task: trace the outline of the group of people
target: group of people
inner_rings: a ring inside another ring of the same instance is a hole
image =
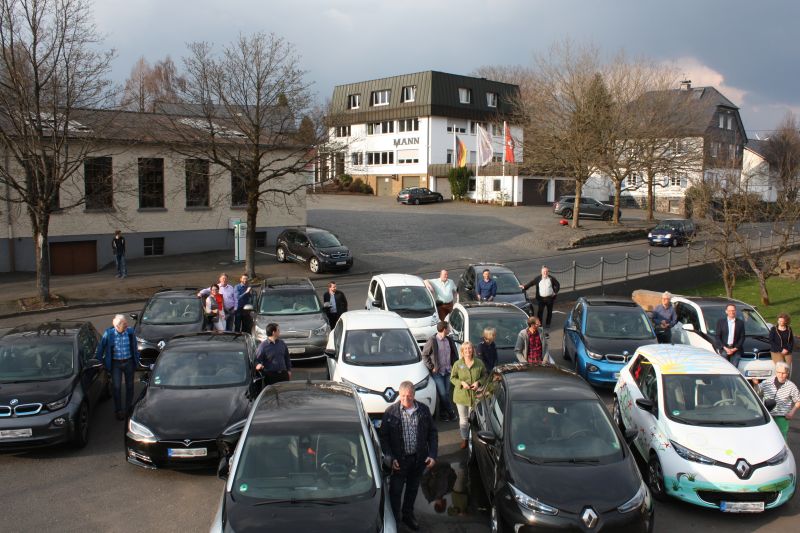
[[[204,311],[207,318],[206,328],[213,331],[221,331],[250,332],[252,328],[252,321],[250,311],[243,309],[248,305],[253,305],[253,294],[252,289],[249,285],[249,276],[245,273],[241,275],[239,284],[233,286],[228,283],[228,277],[226,273],[222,273],[218,278],[218,282],[198,292],[197,296],[203,300]]]

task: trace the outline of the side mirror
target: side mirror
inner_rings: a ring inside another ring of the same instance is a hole
[[[635,429],[627,429],[624,434],[624,436],[625,440],[628,445],[632,445],[638,433]]]
[[[777,403],[775,399],[769,398],[771,399],[767,399],[763,402],[768,411],[772,411],[775,407]]]
[[[327,357],[334,358],[336,357],[336,353],[334,349],[325,348],[324,353]]]
[[[685,331],[694,331],[694,327],[693,324],[687,323],[682,325],[682,329]]]
[[[87,360],[84,367],[84,370],[93,370],[100,369],[103,367],[103,363],[99,360],[95,358],[90,358],[92,359]]]
[[[131,318],[138,321],[138,313],[130,313],[129,316]]]
[[[230,460],[227,456],[223,456],[220,460],[217,471],[217,477],[222,480],[227,481],[230,468]]]
[[[653,401],[649,399],[644,398],[640,398],[635,401],[636,405],[641,409],[648,412],[653,413],[655,409],[655,405]]]
[[[463,342],[463,336],[462,332],[454,332],[453,335],[453,340],[460,343]]]
[[[140,383],[146,386],[149,386],[150,380],[148,375],[144,375],[146,376],[142,376],[139,381]]]
[[[578,331],[576,326],[573,322],[569,322],[565,325],[564,329],[567,331],[576,332]]]
[[[374,301],[373,299],[372,306],[374,308],[381,308],[383,307],[383,303],[381,299],[375,299]]]
[[[253,305],[251,304],[247,304],[241,308],[245,311],[253,311],[254,309]]]
[[[484,430],[480,430],[477,435],[479,441],[487,445],[494,445],[496,442],[496,436],[492,432]]]

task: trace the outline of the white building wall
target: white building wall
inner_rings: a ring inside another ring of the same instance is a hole
[[[777,192],[774,186],[774,180],[768,164],[764,158],[752,150],[745,148],[743,155],[742,186],[747,192],[754,193],[760,195],[761,199],[766,202],[773,202],[777,201]]]

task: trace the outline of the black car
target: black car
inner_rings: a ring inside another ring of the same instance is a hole
[[[464,302],[476,301],[476,290],[477,282],[482,279],[482,272],[488,268],[491,277],[497,284],[497,294],[494,299],[495,302],[509,303],[518,307],[528,314],[532,314],[532,306],[528,299],[526,292],[521,289],[519,280],[511,269],[501,264],[494,263],[469,264],[462,274],[457,284],[457,290],[459,301]]]
[[[147,468],[178,468],[216,465],[219,460],[218,438],[240,432],[253,400],[260,391],[260,382],[254,371],[254,342],[249,334],[205,332],[174,337],[163,349],[149,376],[143,379],[146,388],[129,418],[126,436],[126,458],[132,464]]]
[[[241,435],[241,441],[230,459],[221,462],[219,473],[228,482],[210,531],[243,533],[268,530],[278,532],[326,533],[332,531],[355,533],[396,532],[396,526],[389,501],[388,486],[384,479],[379,440],[354,389],[338,382],[281,382],[265,389],[257,401]]]
[[[516,362],[517,358],[514,353],[515,345],[519,332],[527,327],[527,314],[515,306],[509,304],[492,302],[480,303],[456,303],[448,319],[454,340],[459,344],[465,341],[470,341],[476,346],[481,342],[484,329],[493,327],[496,331],[495,342],[499,364]]]
[[[175,335],[192,333],[203,331],[204,321],[203,303],[201,299],[197,297],[198,288],[189,288],[177,289],[165,288],[158,291],[148,300],[140,313],[131,313],[130,317],[136,320],[135,332],[142,366],[154,363],[164,345]]]
[[[635,435],[622,435],[615,425],[598,395],[578,376],[553,366],[516,364],[497,367],[490,378],[484,394],[477,404],[470,422],[469,458],[475,463],[491,506],[491,525],[494,532],[547,530],[638,532],[651,531],[653,524],[653,510],[650,495],[625,439],[632,439]]]
[[[580,218],[596,218],[604,220],[611,220],[613,216],[613,205],[606,204],[590,197],[581,197],[579,215]],[[572,217],[574,210],[575,196],[562,196],[558,201],[554,203],[554,214],[561,216],[568,219]],[[620,209],[619,218],[622,219],[622,213]]]
[[[300,263],[307,263],[310,271],[316,273],[328,270],[349,270],[353,264],[353,257],[351,251],[339,241],[335,235],[323,229],[312,227],[300,228],[286,229],[278,236],[276,246],[276,257],[278,262],[294,261]]]
[[[686,244],[689,240],[695,236],[695,228],[694,224],[691,220],[683,219],[676,219],[672,220],[663,220],[648,233],[648,241],[651,246],[667,246],[676,247]]]
[[[442,194],[429,190],[431,189],[420,187],[403,188],[398,194],[397,198],[397,202],[401,203],[418,205],[421,203],[443,202],[443,198]]]
[[[21,326],[11,330],[0,338],[0,450],[17,449],[69,442],[78,447],[86,446],[89,436],[90,415],[99,401],[110,397],[110,380],[102,362],[95,358],[99,335],[90,322],[60,322],[59,321],[29,326]]]

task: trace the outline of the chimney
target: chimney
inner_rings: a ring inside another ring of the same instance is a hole
[[[691,89],[691,80],[686,79],[680,82],[680,89],[684,91],[687,91]]]

